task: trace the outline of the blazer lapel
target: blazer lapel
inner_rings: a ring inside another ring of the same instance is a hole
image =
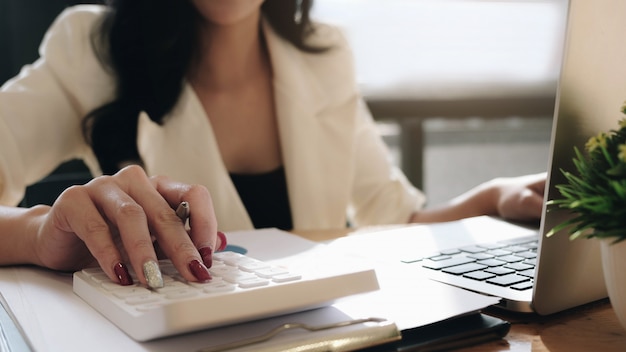
[[[155,124],[145,113],[141,113],[138,125],[138,148],[149,175],[165,175],[175,180],[191,184],[199,184],[207,187],[212,197],[219,228],[225,231],[229,230],[252,229],[253,225],[223,163],[213,131],[206,115],[191,86],[186,84],[179,103],[168,117],[163,125]]]
[[[274,77],[274,89],[280,137],[294,227],[299,229],[336,227],[345,225],[347,200],[350,192],[349,181],[351,166],[340,161],[346,160],[346,153],[352,153],[353,138],[343,138],[346,132],[353,131],[351,118],[337,118],[337,114],[346,114],[345,110],[332,108],[333,100],[324,89],[306,59],[306,55],[326,55],[324,54],[306,54],[283,40],[265,23],[265,35],[270,53]]]

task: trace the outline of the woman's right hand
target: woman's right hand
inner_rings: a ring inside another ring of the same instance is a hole
[[[141,283],[151,287],[158,287],[162,285],[155,245],[170,259],[183,277],[190,281],[205,281],[211,279],[208,270],[214,250],[223,248],[226,244],[225,236],[217,231],[217,224],[209,192],[205,187],[176,182],[164,177],[148,177],[140,166],[128,166],[114,175],[97,177],[83,186],[73,186],[64,191],[51,207],[39,206],[31,210],[39,213],[34,224],[38,227],[34,248],[38,264],[56,270],[78,270],[97,262],[111,279],[122,284],[132,283],[127,266],[132,267]],[[183,222],[175,213],[176,207],[183,201],[188,202],[190,209],[189,223],[190,229],[186,230]]]

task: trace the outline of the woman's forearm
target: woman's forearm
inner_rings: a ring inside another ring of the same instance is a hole
[[[546,173],[542,173],[513,177],[495,178],[476,187],[454,199],[444,206],[414,213],[411,218],[411,222],[428,223],[434,222],[451,221],[474,216],[487,215],[499,216],[506,219],[520,221],[535,221],[540,219],[543,211]]]
[[[36,219],[47,212],[49,208],[46,206],[39,206],[31,208],[23,208],[0,206],[0,266],[19,264],[38,264],[38,258],[35,251],[36,238],[37,234],[37,223]]]
[[[432,208],[428,208],[412,214],[410,222],[415,223],[429,223],[458,220],[459,219],[483,215],[498,215],[497,202],[499,189],[493,185],[493,180],[482,184],[459,196],[444,205]]]

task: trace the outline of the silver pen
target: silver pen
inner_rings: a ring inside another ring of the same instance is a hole
[[[189,207],[189,203],[185,201],[182,201],[179,205],[176,210],[176,215],[184,222],[182,223],[186,223],[189,217],[190,213]]]

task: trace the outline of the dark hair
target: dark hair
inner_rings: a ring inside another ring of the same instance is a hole
[[[136,144],[138,115],[143,110],[157,123],[162,124],[165,116],[173,109],[182,91],[185,76],[196,53],[198,13],[190,0],[108,0],[109,10],[92,34],[92,43],[96,54],[105,66],[110,69],[117,80],[114,100],[99,107],[87,114],[83,121],[83,132],[94,152],[104,174],[114,174],[126,163],[142,163]],[[261,7],[264,16],[279,35],[301,50],[309,52],[319,52],[326,49],[307,45],[307,38],[314,30],[309,15],[313,0],[266,0]]]

